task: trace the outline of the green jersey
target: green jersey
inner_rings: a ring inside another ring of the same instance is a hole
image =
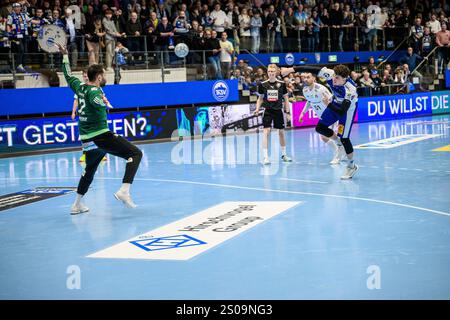
[[[92,86],[84,83],[74,76],[72,76],[68,59],[68,56],[64,56],[63,63],[63,70],[65,78],[67,82],[78,98],[78,113],[79,117],[78,124],[81,141],[92,138],[106,132],[110,131],[107,122],[107,113],[106,109],[107,107],[103,100],[103,93],[102,89],[95,86]]]

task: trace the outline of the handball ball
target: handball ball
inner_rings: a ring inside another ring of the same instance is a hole
[[[189,47],[184,43],[180,43],[176,45],[174,50],[175,54],[180,58],[183,58],[187,56],[189,52]]]

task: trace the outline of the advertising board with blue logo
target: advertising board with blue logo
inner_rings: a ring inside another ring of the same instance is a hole
[[[104,87],[104,92],[115,108],[157,107],[166,106],[181,106],[193,104],[200,104],[232,102],[239,100],[238,84],[238,80],[221,80],[219,81],[200,81],[165,83],[145,84],[113,85]],[[8,89],[0,90],[0,100],[2,103],[0,110],[0,116],[6,116],[70,112],[73,101],[73,93],[71,89],[67,87],[61,87],[59,88]]]

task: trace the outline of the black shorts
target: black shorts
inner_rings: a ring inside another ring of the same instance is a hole
[[[272,126],[272,121],[273,123],[273,127],[276,129],[284,129],[285,127],[283,111],[281,109],[277,110],[271,109],[265,109],[263,119],[263,124],[264,128],[271,128]]]

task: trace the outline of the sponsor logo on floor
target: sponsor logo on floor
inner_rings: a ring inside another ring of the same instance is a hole
[[[393,148],[420,141],[437,137],[442,136],[442,134],[415,134],[413,135],[403,135],[389,138],[381,140],[374,141],[356,146],[355,149],[386,149]]]
[[[43,200],[67,194],[75,191],[77,189],[74,187],[38,187],[10,194],[0,196],[0,211],[6,210],[21,206]]]
[[[265,221],[301,203],[290,201],[263,202],[225,202],[192,215],[115,245],[87,256],[91,258],[112,258],[135,259],[164,260],[188,260]]]

